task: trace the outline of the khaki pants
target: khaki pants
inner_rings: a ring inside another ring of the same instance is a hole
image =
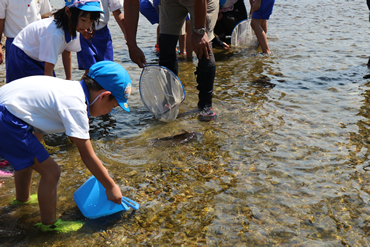
[[[177,35],[181,35],[185,34],[185,26],[184,24],[188,13],[190,14],[191,24],[194,29],[194,0],[160,0],[159,9],[159,19],[160,33],[166,34]],[[209,40],[210,42],[214,37],[213,31],[217,21],[218,15],[219,6],[218,1],[212,0],[207,0],[207,25],[206,27]]]

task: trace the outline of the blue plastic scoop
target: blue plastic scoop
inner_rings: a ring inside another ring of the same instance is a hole
[[[93,176],[92,176],[82,185],[76,191],[73,196],[75,202],[80,210],[84,216],[88,218],[93,219],[113,214],[118,212],[123,211],[129,210],[129,206],[135,210],[139,210],[139,204],[131,199],[122,196],[122,203],[120,204],[113,203],[113,202],[108,200],[106,194],[105,189],[101,183]]]

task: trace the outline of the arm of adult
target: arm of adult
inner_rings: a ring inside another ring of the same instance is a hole
[[[124,16],[120,9],[118,9],[112,12],[115,19],[119,26],[121,30],[124,35],[124,36],[126,40],[126,32],[124,24],[125,23],[124,18]]]
[[[73,137],[69,137],[73,143],[74,142],[78,149],[82,160],[86,166],[90,171],[104,187],[106,189],[107,199],[115,203],[120,204],[122,200],[122,195],[121,191],[119,187],[113,180],[109,175],[109,173],[100,160],[96,155],[94,151],[90,139],[81,139]]]
[[[198,56],[200,60],[203,56],[203,55],[208,59],[209,59],[209,55],[208,54],[212,52],[210,46],[207,33],[205,33],[201,35],[193,31],[192,36],[193,50]],[[206,26],[207,3],[207,0],[194,0],[194,28],[196,29],[205,28]]]
[[[62,54],[62,59],[65,72],[66,78],[68,80],[72,80],[72,63],[71,52],[66,50],[64,50]]]
[[[44,75],[50,76],[54,76],[53,72],[54,70],[55,65],[51,63],[47,62],[45,62]]]
[[[144,64],[146,64],[146,62],[144,54],[141,49],[137,46],[136,39],[137,28],[138,24],[139,12],[139,0],[125,0],[124,3],[124,14],[125,20],[124,25],[126,33],[126,39],[130,57],[133,62],[137,64],[140,68],[143,68]]]
[[[0,40],[2,37],[4,27],[5,19],[0,19]],[[4,55],[1,43],[0,41],[0,64],[2,64],[4,60]]]

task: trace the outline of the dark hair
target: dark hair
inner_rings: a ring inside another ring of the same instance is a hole
[[[90,15],[90,20],[95,22],[96,21],[98,20],[100,16],[100,12],[94,11],[93,12],[85,11],[79,9],[75,7],[73,7],[69,8],[71,12],[71,17],[67,17],[69,16],[65,13],[65,6],[64,8],[57,10],[53,15],[58,28],[65,27],[67,27],[69,31],[72,38],[75,38],[77,34],[76,33],[76,28],[80,14],[80,12],[82,12],[81,17],[86,17],[89,13]],[[93,23],[92,28],[94,32],[95,29],[95,23]]]
[[[101,90],[105,90],[100,84],[93,79],[88,76],[89,75],[85,75],[81,78],[83,79],[89,91],[90,92],[99,91]],[[109,96],[109,100],[114,100],[115,98],[111,93]]]

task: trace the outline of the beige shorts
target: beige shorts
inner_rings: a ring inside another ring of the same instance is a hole
[[[194,29],[194,0],[160,0],[159,9],[159,19],[160,33],[166,34],[177,35],[181,35],[185,34],[185,25],[184,25],[188,12],[190,15],[191,25]],[[218,17],[218,12],[219,6],[218,1],[214,0],[207,0],[207,25],[206,27],[209,40],[212,40],[214,37],[213,31]]]

